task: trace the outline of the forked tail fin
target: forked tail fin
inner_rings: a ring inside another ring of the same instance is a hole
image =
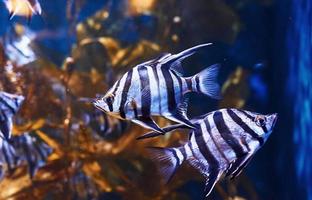
[[[219,64],[215,64],[205,69],[197,74],[191,78],[192,84],[192,91],[204,94],[210,97],[215,99],[219,99],[221,98],[220,91],[220,87],[217,81],[218,74],[220,66]]]
[[[171,180],[174,175],[176,171],[183,162],[186,159],[178,148],[168,148],[152,147],[148,147],[148,149],[154,161],[155,159],[159,167],[159,172],[164,179],[167,184],[170,180]]]

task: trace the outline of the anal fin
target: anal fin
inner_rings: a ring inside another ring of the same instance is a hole
[[[253,154],[249,153],[244,156],[239,158],[238,158],[234,161],[232,165],[228,170],[226,174],[226,176],[231,176],[231,179],[233,179],[237,177],[247,165],[250,161],[252,157]]]
[[[218,181],[220,178],[222,174],[222,171],[221,171],[217,169],[212,169],[214,170],[210,170],[208,174],[206,176],[205,191],[204,189],[205,195],[205,197],[208,197],[215,185]]]

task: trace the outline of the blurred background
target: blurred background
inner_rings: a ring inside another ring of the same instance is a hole
[[[116,79],[130,68],[164,52],[174,53],[202,43],[213,42],[212,46],[206,48],[182,62],[187,74],[191,75],[210,65],[217,63],[222,65],[219,81],[222,86],[223,100],[217,101],[201,96],[191,96],[189,115],[194,116],[225,107],[236,107],[265,114],[278,112],[279,117],[276,127],[268,141],[238,178],[233,181],[224,180],[219,182],[208,199],[241,200],[245,199],[274,200],[312,199],[312,136],[312,27],[312,2],[308,0],[142,0],[39,0],[43,14],[31,16],[31,20],[21,14],[9,20],[9,12],[4,3],[0,3],[0,90],[26,97],[20,110],[14,117],[13,136],[10,145],[2,145],[0,199],[83,199],[116,200],[139,199],[192,200],[203,199],[204,179],[188,165],[183,166],[167,186],[161,182],[154,162],[150,160],[144,146],[175,146],[183,144],[188,136],[185,132],[179,131],[166,136],[144,141],[135,141],[136,137],[147,131],[138,126],[111,118],[96,110],[90,103],[91,99],[106,92]],[[169,122],[159,118],[158,123],[164,126]]]

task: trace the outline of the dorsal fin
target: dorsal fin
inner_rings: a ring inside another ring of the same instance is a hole
[[[156,64],[160,62],[164,59],[169,56],[171,56],[171,54],[169,53],[161,53],[160,55],[155,58],[142,63],[137,66],[153,65]]]
[[[169,69],[173,67],[177,68],[177,66],[181,66],[181,61],[197,52],[199,49],[210,45],[213,43],[206,43],[204,44],[198,45],[194,47],[187,49],[177,54],[172,55],[168,56],[165,58],[160,60],[163,67]]]

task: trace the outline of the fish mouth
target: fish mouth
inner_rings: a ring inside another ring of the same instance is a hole
[[[92,103],[96,108],[106,113],[107,111],[104,109],[103,108],[100,104],[101,104],[101,100],[97,99],[98,100],[94,100]]]

